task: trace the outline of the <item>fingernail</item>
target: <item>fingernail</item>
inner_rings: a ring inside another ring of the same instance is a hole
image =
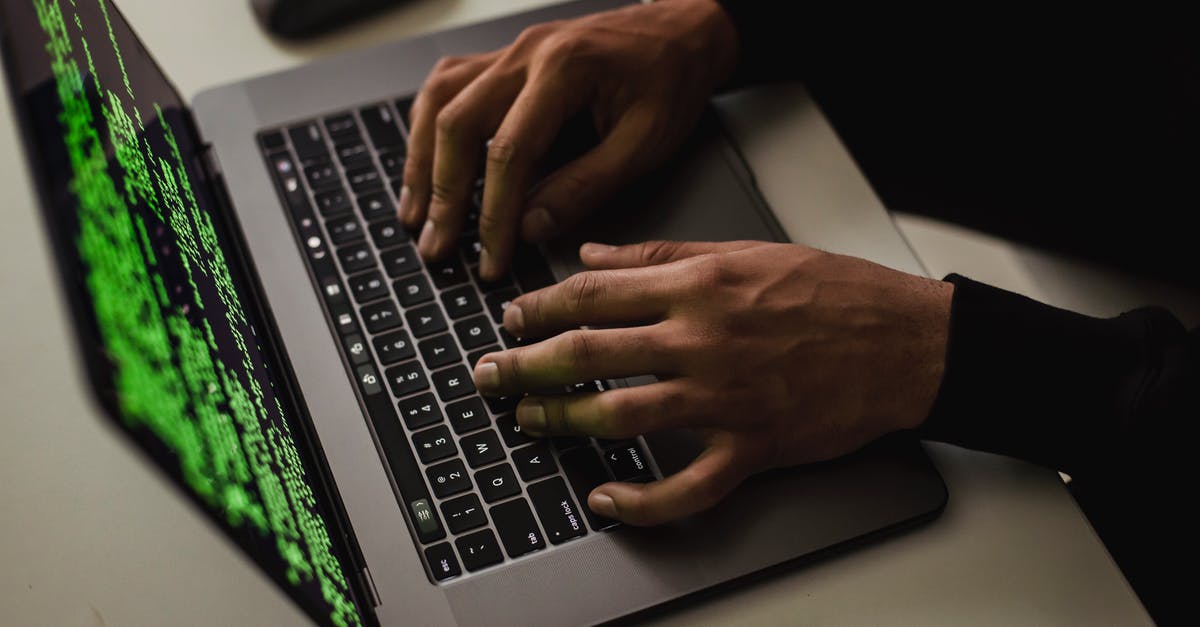
[[[500,375],[498,366],[492,362],[480,362],[476,366],[473,372],[473,377],[476,387],[482,391],[488,392],[497,390],[500,385]]]
[[[434,247],[436,236],[437,238],[436,228],[432,220],[427,218],[420,234],[418,242],[418,248],[423,256],[428,256],[432,254]]]
[[[545,411],[543,405],[539,402],[526,400],[519,405],[516,412],[517,420],[523,430],[534,436],[541,436],[545,431],[546,426]]]
[[[524,325],[525,323],[522,310],[517,304],[509,304],[503,313],[504,326],[509,332],[518,337],[521,337],[524,331]]]
[[[606,494],[598,492],[593,492],[588,499],[588,506],[596,513],[611,518],[615,518],[617,514],[614,500]]]
[[[480,257],[480,274],[483,279],[491,279],[493,275],[493,259],[486,246],[481,248]]]
[[[601,254],[613,251],[618,247],[610,245],[589,242],[583,244],[581,247],[581,254]]]
[[[410,191],[408,185],[401,186],[398,202],[398,219],[403,222],[407,222],[410,211]]]
[[[537,207],[530,210],[525,216],[523,220],[522,229],[527,239],[535,241],[546,239],[553,235],[557,229],[557,223],[552,213],[546,209],[541,207]]]

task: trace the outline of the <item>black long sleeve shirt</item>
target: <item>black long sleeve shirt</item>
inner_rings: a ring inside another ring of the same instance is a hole
[[[721,0],[739,32],[741,59],[733,85],[787,78],[804,81],[888,208],[930,215],[1200,288],[1200,247],[1191,224],[1200,207],[1200,39],[1183,16],[1110,13],[1090,5],[1069,16],[1018,8],[971,6],[971,14],[924,14],[912,8],[805,9],[795,21],[776,1]],[[954,283],[946,371],[934,408],[920,431],[923,437],[1027,459],[1071,474],[1077,499],[1156,620],[1169,623],[1187,616],[1187,586],[1173,572],[1190,572],[1197,556],[1193,539],[1196,517],[1187,513],[1195,496],[1195,425],[1200,419],[1200,330],[1187,331],[1168,311],[1151,306],[1105,320],[1061,310],[952,274],[944,279]]]

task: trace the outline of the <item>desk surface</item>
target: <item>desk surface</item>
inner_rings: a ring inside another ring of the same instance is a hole
[[[3,401],[0,437],[0,612],[10,624],[125,625],[161,624],[303,624],[303,616],[105,423],[85,395],[45,238],[16,141],[8,98],[0,99],[0,178],[10,203],[0,241],[0,397]],[[933,523],[887,541],[715,595],[653,618],[661,624],[795,623],[816,624],[1149,624],[1148,617],[1054,472],[1009,459],[931,444],[930,453],[944,476],[952,497],[944,514]],[[476,20],[546,3],[542,0],[415,0],[373,22],[311,44],[284,46],[261,35],[244,0],[179,3],[150,0],[120,0],[119,5],[186,96],[212,85],[297,64],[311,58],[412,33]],[[1177,311],[1194,323],[1200,304],[1169,288],[1148,285],[919,219],[901,216],[897,221],[932,275],[955,269],[1040,298],[1092,313],[1109,313],[1144,302],[1178,302]],[[888,219],[820,116],[808,105],[800,118],[774,121],[805,147],[789,165],[761,158],[778,147],[747,150],[763,190],[784,221],[803,222],[802,205],[858,205],[861,219]],[[827,221],[821,241],[837,251],[876,256],[868,243],[858,242],[844,212]],[[794,174],[803,163],[822,170],[798,191]],[[779,142],[787,133],[774,132],[764,141]]]

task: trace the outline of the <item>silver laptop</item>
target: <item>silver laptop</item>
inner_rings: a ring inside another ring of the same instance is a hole
[[[477,280],[478,243],[469,230],[452,260],[426,265],[394,216],[397,183],[405,158],[407,104],[438,57],[503,47],[527,25],[620,6],[613,0],[585,0],[403,41],[200,93],[191,105],[182,101],[112,3],[105,0],[0,0],[6,73],[77,333],[80,361],[115,428],[126,434],[316,622],[328,624],[590,624],[639,615],[742,578],[804,561],[931,519],[948,498],[942,480],[912,437],[892,436],[842,460],[755,476],[714,509],[674,524],[646,529],[624,527],[586,510],[587,492],[606,480],[651,481],[678,470],[697,454],[697,439],[682,431],[617,441],[576,438],[534,440],[521,433],[512,415],[517,398],[484,399],[471,387],[470,368],[482,353],[521,343],[499,327],[499,312],[515,295],[551,284],[578,270],[575,243],[585,238],[616,243],[651,239],[786,239],[718,119],[707,116],[678,159],[637,183],[608,211],[550,247],[522,249],[511,277],[491,284]],[[581,381],[563,394],[639,384],[623,381]],[[586,141],[565,137],[564,155]]]

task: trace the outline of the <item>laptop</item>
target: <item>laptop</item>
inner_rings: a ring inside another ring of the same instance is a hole
[[[678,159],[633,186],[605,212],[553,245],[521,250],[511,277],[485,284],[476,277],[478,243],[468,230],[452,260],[426,265],[392,213],[405,149],[407,105],[438,57],[502,47],[530,24],[621,6],[613,0],[582,0],[331,58],[278,74],[213,89],[183,102],[111,1],[105,0],[0,0],[6,75],[76,333],[81,364],[114,428],[129,438],[303,610],[319,624],[594,624],[631,616],[895,532],[937,516],[948,498],[941,478],[913,438],[890,436],[843,460],[756,475],[710,511],[658,528],[631,528],[597,516],[585,507],[587,492],[607,480],[652,481],[683,468],[698,452],[696,437],[682,430],[611,442],[585,438],[530,439],[512,419],[516,398],[484,399],[471,388],[470,368],[482,353],[521,343],[501,329],[498,315],[515,295],[552,284],[580,269],[574,245],[585,238],[616,243],[652,239],[787,239],[718,118],[708,114]],[[580,381],[565,394],[645,383],[641,380]],[[563,155],[579,147],[568,137]]]

